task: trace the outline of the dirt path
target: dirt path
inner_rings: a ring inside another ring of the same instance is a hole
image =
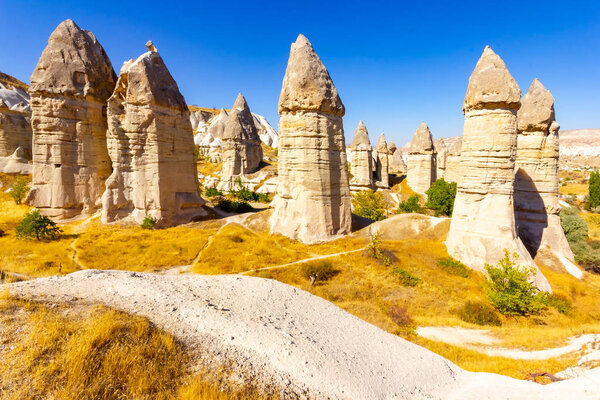
[[[180,275],[175,276],[119,271],[85,270],[62,277],[52,277],[10,284],[9,288],[13,295],[51,302],[100,303],[133,314],[144,316],[192,348],[201,348],[207,358],[231,362],[245,373],[245,378],[274,385],[285,398],[376,399],[557,399],[596,399],[600,383],[600,368],[582,377],[544,386],[493,374],[467,372],[441,357],[419,346],[386,332],[351,315],[325,300],[298,289],[273,280],[235,275],[223,276]]]

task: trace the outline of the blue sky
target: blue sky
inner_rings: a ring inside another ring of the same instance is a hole
[[[51,32],[63,19],[72,18],[80,27],[93,31],[109,56],[117,73],[123,62],[144,52],[147,39],[153,40],[189,104],[211,107],[231,107],[238,92],[245,94],[252,111],[265,115],[275,127],[278,121],[277,102],[291,44],[300,32],[307,36],[328,69],[346,107],[345,127],[347,140],[351,140],[358,121],[363,119],[374,142],[382,131],[399,145],[408,142],[421,121],[427,122],[436,138],[462,134],[463,117],[461,107],[469,76],[485,45],[489,45],[502,57],[524,93],[536,76],[556,98],[557,118],[563,129],[600,128],[600,1],[482,1],[439,2],[429,1],[393,2],[358,1],[280,2],[238,1],[217,2],[153,1],[0,1],[0,70],[27,82]]]

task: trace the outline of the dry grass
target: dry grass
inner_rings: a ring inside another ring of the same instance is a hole
[[[18,399],[99,399],[114,400],[127,398],[136,399],[180,399],[185,400],[200,399],[267,399],[251,387],[238,389],[227,386],[227,374],[216,376],[212,373],[191,374],[192,361],[184,346],[175,341],[172,336],[155,328],[148,320],[101,307],[72,308],[65,306],[50,308],[44,305],[11,298],[5,294],[0,297],[0,357],[3,361],[0,365],[0,397],[7,400]]]
[[[219,174],[221,172],[222,168],[222,162],[214,163],[204,160],[206,161],[198,161],[197,166],[197,172],[205,176],[213,175],[215,176]]]
[[[559,188],[559,193],[565,195],[588,195],[588,184],[569,181],[565,186],[561,185]]]

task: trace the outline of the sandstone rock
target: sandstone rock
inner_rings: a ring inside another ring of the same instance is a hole
[[[405,174],[407,171],[407,166],[404,160],[404,154],[401,148],[397,148],[392,155],[392,159],[390,165],[390,172],[400,174]]]
[[[416,131],[410,146],[407,165],[407,182],[411,189],[418,193],[423,194],[431,185],[435,181],[436,177],[435,161],[436,157],[435,149],[431,133],[425,122],[422,122]]]
[[[458,182],[461,175],[460,164],[460,157],[462,145],[462,138],[459,138],[447,147],[446,157],[445,162],[445,167],[443,177],[447,182]]]
[[[23,83],[8,75],[0,73],[0,159],[10,157],[19,147],[24,159],[31,160],[32,134],[30,121],[31,113],[29,105],[29,96],[26,90],[27,86]]]
[[[374,184],[374,178],[373,173],[374,169],[373,160],[373,150],[368,135],[367,129],[363,121],[359,121],[350,149],[350,162],[352,178],[350,182],[351,188],[354,190],[363,190],[366,188],[372,188]]]
[[[558,196],[559,181],[558,174],[559,145],[558,140],[559,124],[555,121],[554,98],[536,78],[521,101],[522,105],[518,112],[518,131],[514,202],[517,231],[530,253],[534,258],[538,250],[545,247],[570,259],[574,259],[560,222]]]
[[[167,226],[190,221],[192,218],[207,215],[202,206],[204,202],[199,195],[194,150],[193,135],[186,102],[158,52],[150,51],[133,60],[123,63],[115,91],[108,101],[108,130],[107,135],[109,152],[113,163],[113,171],[106,183],[106,190],[102,198],[103,213],[102,222],[109,222],[129,218],[140,224],[147,215],[155,218],[158,226]]]
[[[272,203],[274,210],[271,219],[271,231],[309,243],[332,239],[339,235],[348,234],[351,230],[351,208],[342,117],[346,112],[328,72],[308,41],[303,35],[299,35],[297,41],[292,44],[279,102],[280,123],[279,128],[280,139],[277,194]]]
[[[0,172],[7,174],[30,175],[33,171],[33,166],[26,157],[25,151],[21,147],[17,147],[12,155],[8,157],[0,157]]]
[[[389,188],[389,160],[391,153],[388,148],[383,132],[380,136],[376,149],[376,162],[375,166],[376,186],[384,188]]]
[[[60,24],[52,34],[31,77],[29,92],[31,96],[33,139],[33,171],[32,188],[26,201],[50,217],[61,219],[93,214],[100,206],[100,199],[105,187],[105,181],[112,171],[106,144],[106,101],[110,96],[115,85],[116,75],[104,50],[91,32],[80,29],[72,20],[66,20]]]
[[[517,140],[517,111],[520,106],[520,90],[501,59],[487,46],[470,78],[463,106],[465,118],[460,167],[462,175],[458,181],[458,189],[451,224],[446,243],[450,255],[470,267],[483,272],[485,263],[496,265],[504,255],[504,250],[518,255],[517,264],[536,268],[535,283],[540,289],[550,291],[550,286],[536,266],[527,250],[517,235],[513,206],[514,171]]]

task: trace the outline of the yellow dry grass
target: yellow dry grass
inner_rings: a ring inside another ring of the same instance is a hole
[[[565,183],[567,184],[559,186],[559,193],[565,195],[588,195],[588,185],[584,183],[579,183],[571,181]]]
[[[600,240],[600,214],[589,212],[583,212],[579,215],[584,219],[588,226],[588,236],[592,239],[596,240]]]
[[[211,108],[201,107],[193,105],[188,105],[188,109],[193,112],[200,111],[208,112],[214,115],[218,115],[219,114],[221,109],[215,108]],[[228,112],[231,110],[229,109],[224,110]]]
[[[65,306],[50,309],[45,305],[14,299],[3,293],[0,297],[0,365],[0,397],[7,400],[36,399],[40,398],[72,400],[81,399],[114,400],[127,398],[138,399],[224,400],[231,399],[267,399],[252,388],[237,388],[229,381],[226,373],[218,376],[212,373],[192,374],[192,361],[184,346],[175,341],[172,336],[155,328],[148,320],[98,306],[75,309]]]
[[[214,175],[216,175],[220,173],[222,169],[222,162],[214,163],[204,160],[202,161],[198,161],[197,166],[197,171],[201,174],[205,176]]]

